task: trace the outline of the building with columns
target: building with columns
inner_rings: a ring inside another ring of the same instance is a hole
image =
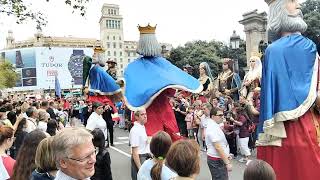
[[[267,35],[266,31],[267,27],[267,14],[266,12],[258,13],[257,9],[250,12],[243,14],[243,19],[238,22],[243,25],[244,25],[244,31],[246,35],[246,46],[247,60],[247,64],[252,53],[256,53],[260,51],[258,46],[267,42]]]
[[[101,16],[99,21],[100,27],[100,40],[96,39],[87,38],[69,37],[58,37],[44,36],[40,30],[33,37],[23,41],[15,41],[15,39],[12,31],[9,31],[6,40],[6,46],[5,50],[11,49],[15,49],[33,47],[62,47],[83,48],[87,48],[102,47],[105,51],[105,56],[107,62],[109,60],[117,62],[117,76],[122,78],[125,67],[133,60],[140,56],[136,53],[136,49],[138,45],[138,41],[125,41],[123,31],[123,18],[121,14],[119,5],[114,4],[110,4],[104,3],[101,9]],[[160,43],[164,57],[168,55],[173,47],[168,43]]]
[[[102,8],[101,11],[102,14],[100,20],[100,38],[103,48],[106,49],[105,56],[107,60],[115,61],[117,64],[117,75],[122,78],[124,70],[128,63],[135,59],[139,57],[136,51],[138,45],[138,41],[125,41],[123,33],[123,18],[121,14],[120,15],[120,10],[119,5],[113,4],[109,4],[105,3]],[[164,57],[171,51],[172,47],[173,48],[171,44],[165,43],[160,43]]]

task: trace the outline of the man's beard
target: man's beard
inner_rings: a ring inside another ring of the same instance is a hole
[[[304,33],[307,29],[307,25],[304,21],[303,19],[303,15],[300,9],[299,12],[295,15],[289,15],[288,13],[284,13],[287,15],[282,16],[281,23],[282,23],[281,28],[281,32],[299,32]]]

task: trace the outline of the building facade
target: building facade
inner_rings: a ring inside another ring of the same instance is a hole
[[[117,64],[117,76],[122,78],[125,67],[133,60],[139,57],[136,51],[138,45],[138,41],[125,41],[123,31],[123,18],[120,13],[120,9],[119,5],[113,4],[105,4],[101,7],[101,16],[99,21],[100,27],[100,40],[88,38],[66,37],[58,37],[44,36],[40,30],[31,38],[27,40],[21,41],[15,41],[15,39],[12,31],[9,31],[6,40],[6,50],[10,49],[14,49],[36,47],[48,47],[49,49],[55,47],[82,48],[87,48],[102,47],[105,51],[105,57],[106,61],[115,61]],[[168,56],[173,47],[168,43],[160,43],[162,50],[164,56]]]

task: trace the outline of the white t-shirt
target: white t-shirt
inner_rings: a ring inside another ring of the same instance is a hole
[[[208,119],[207,126],[208,124],[206,131],[205,140],[207,148],[207,155],[214,157],[220,158],[220,156],[216,150],[213,144],[214,143],[218,142],[227,156],[229,155],[229,146],[224,133],[223,132],[219,124],[217,124],[214,120],[210,119],[209,121]]]
[[[99,128],[100,129],[104,132],[105,138],[106,140],[107,138],[107,126],[106,122],[101,115],[99,115],[95,112],[93,112],[90,116],[87,121],[86,129],[90,130],[91,131],[95,129],[95,128]]]
[[[210,118],[208,117],[204,114],[200,117],[201,123],[200,125],[202,126],[200,127],[206,129],[207,127],[208,121],[210,121]]]
[[[138,154],[143,154],[150,153],[150,149],[148,141],[148,138],[146,133],[145,126],[140,124],[141,123],[135,122],[134,121],[134,125],[131,130],[129,136],[130,143],[131,147],[138,147]]]
[[[150,173],[151,173],[151,170],[155,163],[153,159],[148,159],[143,163],[138,172],[137,179],[138,180],[152,180]],[[175,173],[166,166],[163,163],[161,174],[161,180],[169,180],[177,176],[177,174]]]
[[[26,122],[27,122],[26,125],[27,125],[26,129],[26,133],[27,131],[29,133],[37,128],[36,120],[32,118],[29,117]]]
[[[39,121],[38,124],[38,129],[43,130],[41,131],[46,132],[47,128],[47,122],[41,121]]]

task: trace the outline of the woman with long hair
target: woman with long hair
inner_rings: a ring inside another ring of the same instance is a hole
[[[53,137],[48,137],[44,139],[43,139],[38,146],[36,151],[35,160],[36,169],[32,172],[32,180],[54,180],[55,177],[57,172],[57,168],[55,162],[55,157],[53,153],[52,144]]]
[[[200,75],[199,79],[198,79],[203,86],[203,90],[200,94],[200,99],[203,103],[207,102],[207,98],[209,98],[212,92],[211,92],[214,88],[213,79],[214,81],[209,64],[206,62],[201,62],[199,66],[199,75]]]
[[[247,100],[252,101],[254,93],[254,90],[258,87],[260,87],[260,82],[262,75],[262,64],[260,58],[256,55],[254,56],[252,56],[249,61],[250,63],[249,70],[247,74],[245,76],[243,80],[241,91],[240,91],[242,96],[246,97]]]
[[[0,129],[0,154],[1,160],[9,176],[12,177],[13,171],[13,167],[16,161],[6,154],[6,150],[10,149],[11,145],[12,146],[14,139],[14,132],[13,128],[6,126],[1,126]],[[1,175],[3,173],[2,171]]]
[[[105,146],[105,138],[104,134],[102,130],[98,128],[95,128],[91,133],[93,136],[93,143],[94,145],[97,149],[96,159],[95,168],[95,172],[93,176],[92,175],[91,180],[112,180],[111,165],[110,155]]]
[[[14,142],[14,152],[13,157],[16,158],[20,148],[23,142],[25,137],[28,133],[26,132],[27,122],[26,118],[23,117],[18,126],[16,131],[15,132],[15,136],[16,138]]]
[[[21,146],[17,156],[15,166],[14,164],[14,169],[12,179],[15,180],[29,180],[32,172],[36,167],[35,162],[35,158],[36,150],[38,145],[41,141],[42,139],[46,138],[46,134],[43,131],[39,130],[35,130],[31,132],[25,137],[25,138]]]
[[[151,141],[150,144],[150,150],[153,155],[153,159],[146,160],[142,165],[139,170],[137,177],[138,180],[168,180],[172,178],[177,176],[176,174],[167,167],[164,164],[167,153],[172,143],[172,141],[168,133],[167,133],[163,131],[159,131],[153,136]]]

